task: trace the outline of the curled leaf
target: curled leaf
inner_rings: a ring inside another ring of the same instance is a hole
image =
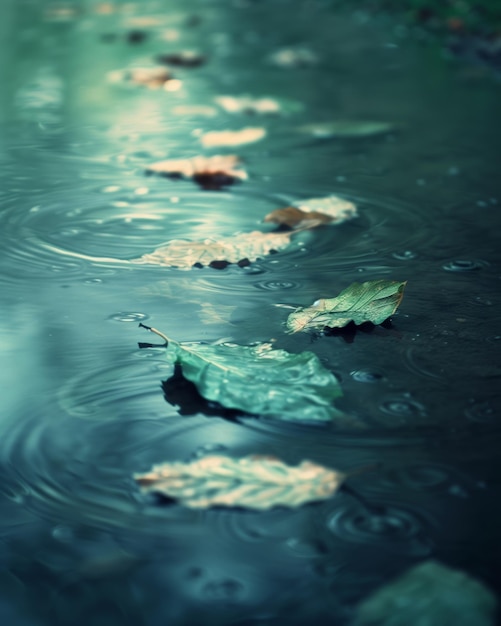
[[[291,228],[306,227],[313,225],[333,222],[338,223],[348,220],[356,216],[357,212],[356,206],[352,203],[336,196],[329,196],[324,198],[317,198],[301,201],[292,206],[276,210],[265,216],[264,221],[280,224]]]
[[[373,121],[333,121],[329,122],[313,123],[299,127],[299,131],[317,138],[323,139],[334,138],[358,138],[369,137],[388,133],[395,129],[395,125],[387,122]]]
[[[361,283],[353,283],[334,298],[317,300],[311,307],[299,308],[289,315],[286,324],[289,331],[293,333],[301,331],[316,330],[322,330],[327,327],[332,328],[341,328],[352,322],[358,325],[369,321],[375,324],[381,324],[396,311],[402,299],[406,282],[383,280],[377,280]]]
[[[243,233],[228,237],[215,240],[209,239],[193,242],[182,240],[173,240],[160,247],[152,253],[144,255],[138,259],[133,259],[130,263],[159,265],[166,267],[175,267],[179,269],[191,269],[194,265],[207,266],[218,263],[226,264],[243,262],[245,260],[252,262],[264,257],[271,253],[286,248],[290,243],[290,233],[265,233],[258,231],[253,231],[249,233]]]
[[[249,143],[257,142],[266,136],[266,129],[259,127],[249,127],[236,131],[211,131],[206,133],[201,136],[200,141],[205,148],[222,147],[231,147]]]
[[[234,183],[234,182],[247,179],[247,174],[244,169],[239,168],[240,160],[238,156],[234,155],[215,155],[210,157],[198,156],[188,159],[173,159],[157,162],[150,165],[146,168],[146,173],[152,173],[172,178],[191,178],[202,187],[208,189],[217,189]]]
[[[201,65],[205,63],[206,60],[206,56],[195,50],[183,50],[173,53],[161,54],[156,57],[156,61],[161,64],[193,68]]]
[[[344,474],[305,460],[297,466],[290,466],[279,460],[272,457],[250,456],[238,459],[222,456],[208,456],[190,463],[175,462],[154,466],[151,471],[145,474],[136,474],[134,478],[144,492],[155,492],[177,501],[187,507],[197,509],[216,506],[241,507],[258,510],[267,510],[276,506],[297,507],[309,502],[328,499],[335,493],[345,478]]]

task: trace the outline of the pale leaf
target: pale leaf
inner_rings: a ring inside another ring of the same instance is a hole
[[[316,330],[322,330],[326,328],[341,328],[352,322],[358,325],[367,322],[375,324],[381,324],[396,311],[402,299],[406,282],[383,280],[375,280],[362,283],[353,283],[334,298],[317,300],[311,307],[299,308],[289,315],[286,324],[289,331],[293,333],[301,331]]]
[[[290,243],[291,233],[265,233],[258,231],[238,234],[231,237],[192,242],[183,240],[173,240],[160,247],[152,253],[144,255],[138,259],[133,259],[130,263],[159,265],[166,267],[175,267],[179,269],[189,269],[196,265],[207,266],[216,262],[237,263],[246,260],[252,262],[264,257],[274,251],[278,251],[287,247]]]
[[[232,147],[244,144],[257,142],[266,136],[266,130],[261,127],[250,127],[235,131],[211,131],[204,134],[199,138],[204,148],[223,147]]]
[[[267,510],[276,506],[297,507],[309,502],[328,499],[333,496],[345,478],[344,474],[305,460],[297,466],[290,466],[279,460],[271,457],[251,456],[238,459],[222,456],[208,456],[190,463],[175,462],[154,466],[151,471],[145,474],[136,474],[134,478],[144,492],[158,493],[177,501],[187,507],[197,509],[216,506],[241,507],[258,510]]]

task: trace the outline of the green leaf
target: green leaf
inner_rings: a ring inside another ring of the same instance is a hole
[[[209,344],[195,343],[177,343],[156,329],[140,324],[166,341],[168,357],[172,363],[180,365],[184,377],[194,383],[200,393],[206,400],[215,401],[227,408],[238,409],[247,413],[285,420],[309,422],[328,422],[335,418],[346,418],[344,414],[333,406],[332,400],[343,395],[338,380],[329,370],[325,369],[316,355],[310,352],[291,354],[284,350],[274,349],[268,342],[246,346],[230,343]]]
[[[293,333],[301,331],[314,330],[321,330],[326,327],[335,328],[341,328],[353,321],[357,325],[367,322],[381,324],[396,311],[403,297],[403,293],[406,282],[383,280],[377,280],[361,283],[354,283],[344,290],[335,298],[317,300],[311,307],[299,308],[289,315],[286,324],[289,331]]]
[[[297,507],[307,502],[328,499],[336,492],[346,475],[305,460],[294,468],[273,457],[251,456],[238,459],[221,456],[208,456],[190,463],[174,462],[155,466],[150,473],[135,475],[135,479],[143,491],[159,493],[178,501],[186,507],[199,509],[215,506],[240,507],[261,510],[266,510],[276,506]]]
[[[264,257],[274,251],[278,251],[287,247],[290,243],[291,233],[265,233],[258,231],[253,231],[249,233],[242,233],[229,237],[214,240],[210,239],[192,242],[183,240],[172,240],[151,253],[130,261],[136,264],[148,264],[181,269],[190,269],[197,264],[205,266],[218,262],[235,263],[245,260],[252,262]]]

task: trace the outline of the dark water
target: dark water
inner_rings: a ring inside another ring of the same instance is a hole
[[[9,625],[312,624],[349,624],[355,605],[374,589],[417,562],[431,557],[466,571],[498,590],[500,466],[499,329],[500,281],[499,80],[489,70],[448,59],[433,42],[421,43],[393,18],[354,11],[339,14],[326,2],[237,2],[49,3],[7,0],[2,3],[2,120],[0,212],[2,390],[0,432],[0,620]],[[165,401],[161,385],[173,374],[160,349],[139,349],[137,343],[153,338],[137,327],[141,320],[182,341],[268,341],[292,352],[310,349],[341,379],[344,397],[338,404],[354,417],[358,427],[315,428],[253,418],[225,420],[223,411],[195,402],[171,382],[171,404]],[[140,496],[131,475],[161,461],[194,459],[210,453],[275,455],[292,464],[308,459],[343,471],[375,461],[381,469],[352,479],[350,487],[322,504],[262,513],[228,510],[195,512],[179,507],[155,507]],[[357,203],[360,216],[350,223],[301,235],[297,246],[245,268],[177,270],[128,263],[169,239],[223,236],[257,229],[264,214],[289,202],[333,193]],[[408,280],[406,295],[391,327],[318,338],[283,333],[287,311],[275,304],[302,305],[336,294],[352,282],[380,278]],[[199,132],[262,125],[269,131],[266,140],[235,149],[245,159],[250,180],[224,191],[202,191],[191,182],[144,176],[144,167],[155,160],[200,154]],[[178,91],[135,89],[107,82],[108,72],[132,65],[150,65],[155,54],[194,47],[209,55],[205,67],[176,70]],[[303,111],[281,116],[175,115],[175,105],[214,105],[214,97],[227,94],[275,97],[302,103]],[[375,120],[395,123],[396,131],[375,137],[315,139],[296,132],[300,125],[331,120]],[[284,69],[268,63],[269,54],[289,45],[313,49],[321,61],[312,67]],[[135,29],[145,33],[144,41],[130,43],[125,35]]]

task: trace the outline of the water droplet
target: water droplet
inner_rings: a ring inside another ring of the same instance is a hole
[[[390,415],[407,418],[426,415],[426,410],[423,404],[416,401],[405,398],[407,397],[402,397],[385,401],[380,407],[380,410]]]
[[[282,280],[283,281],[274,280],[269,281],[262,281],[255,283],[255,287],[260,289],[273,291],[282,290],[292,289],[296,288],[300,286],[300,284],[292,281],[288,281]]]
[[[392,253],[392,257],[399,260],[411,260],[416,258],[417,254],[409,250],[404,250],[406,251],[400,251]]]
[[[146,320],[150,317],[147,314],[135,312],[118,312],[108,317],[108,319],[115,321],[124,322],[138,322]]]
[[[242,270],[247,274],[257,275],[258,274],[262,274],[266,272],[266,270],[262,267],[258,265],[254,264],[250,265],[242,266]]]
[[[121,187],[117,185],[109,185],[111,186],[104,187],[102,190],[103,193],[114,193],[118,191],[120,191]]]
[[[366,370],[357,370],[349,373],[357,382],[368,383],[374,383],[378,382],[383,379],[383,375],[377,372]]]
[[[58,525],[53,528],[51,533],[54,539],[61,542],[66,543],[73,541],[74,537],[73,530],[69,527],[65,525]]]
[[[485,261],[479,260],[475,260],[458,259],[450,261],[442,266],[444,270],[452,272],[463,272],[477,270],[482,268],[488,265]]]
[[[91,278],[84,280],[84,283],[87,284],[98,284],[103,283],[103,280],[99,278]]]
[[[223,444],[215,443],[209,443],[204,445],[200,446],[190,455],[190,459],[198,459],[213,454],[218,454],[222,453],[228,449]]]
[[[231,579],[226,579],[219,581],[211,581],[204,586],[202,591],[204,596],[209,599],[222,601],[233,602],[238,600],[243,595],[244,587],[241,582]]]
[[[496,419],[496,412],[492,407],[487,401],[481,402],[472,401],[471,405],[465,411],[466,417],[474,421],[490,423]]]

